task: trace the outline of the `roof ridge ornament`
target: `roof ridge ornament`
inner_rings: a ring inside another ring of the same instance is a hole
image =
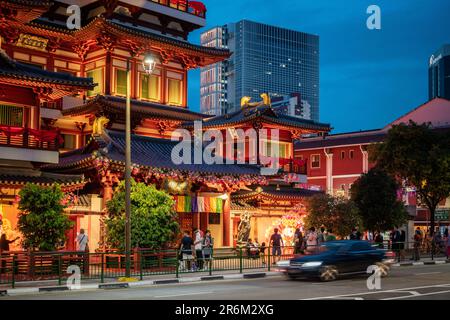
[[[271,99],[268,93],[263,93],[259,96],[262,98],[262,101],[258,102],[250,102],[252,98],[248,96],[245,96],[241,98],[241,108],[256,108],[262,106],[269,106],[270,109],[271,107]]]

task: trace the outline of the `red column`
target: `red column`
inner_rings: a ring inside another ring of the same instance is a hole
[[[229,193],[227,198],[224,203],[223,214],[223,246],[225,247],[229,247],[230,245],[230,234],[231,228],[230,230],[231,210],[231,196]]]

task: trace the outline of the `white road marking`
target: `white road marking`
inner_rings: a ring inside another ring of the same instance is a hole
[[[413,274],[416,276],[426,275],[439,274],[443,272],[429,272],[427,273],[421,273]]]
[[[378,291],[365,292],[352,294],[337,295],[331,296],[319,297],[303,299],[298,299],[301,300],[312,300],[331,299],[339,299],[345,297],[355,297],[369,295],[375,294],[390,293],[395,293],[401,291],[410,291],[419,289],[434,288],[446,287],[450,286],[450,284],[440,284],[442,285],[423,286],[419,287],[407,288],[399,288],[390,290]]]
[[[406,299],[414,297],[421,297],[425,296],[436,295],[446,293],[450,293],[450,290],[445,290],[447,291],[442,291],[429,293],[421,294],[410,296],[405,296],[389,298],[380,299],[383,300],[395,300]]]
[[[154,296],[154,298],[167,298],[172,297],[185,296],[196,295],[207,294],[211,294],[214,292],[191,292],[193,293],[177,294],[170,295],[158,296]]]

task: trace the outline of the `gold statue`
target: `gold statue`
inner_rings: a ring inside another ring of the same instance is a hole
[[[271,100],[270,96],[266,93],[264,93],[259,96],[262,98],[262,101],[258,102],[250,102],[252,98],[247,96],[242,97],[241,100],[241,108],[257,107],[262,106],[270,106],[271,108]]]
[[[104,131],[105,126],[109,123],[110,120],[103,116],[98,118],[97,117],[95,118],[93,126],[93,135],[102,135]]]

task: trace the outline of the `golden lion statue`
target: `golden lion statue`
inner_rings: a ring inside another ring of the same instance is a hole
[[[108,124],[110,120],[105,117],[101,116],[103,117],[95,118],[93,126],[93,135],[99,135],[103,134],[104,129],[107,124]]]
[[[262,98],[262,101],[258,102],[250,102],[252,98],[247,96],[242,97],[241,100],[241,107],[244,108],[253,107],[257,107],[266,105],[267,106],[271,106],[271,100],[270,96],[266,93],[264,93],[259,96]]]

